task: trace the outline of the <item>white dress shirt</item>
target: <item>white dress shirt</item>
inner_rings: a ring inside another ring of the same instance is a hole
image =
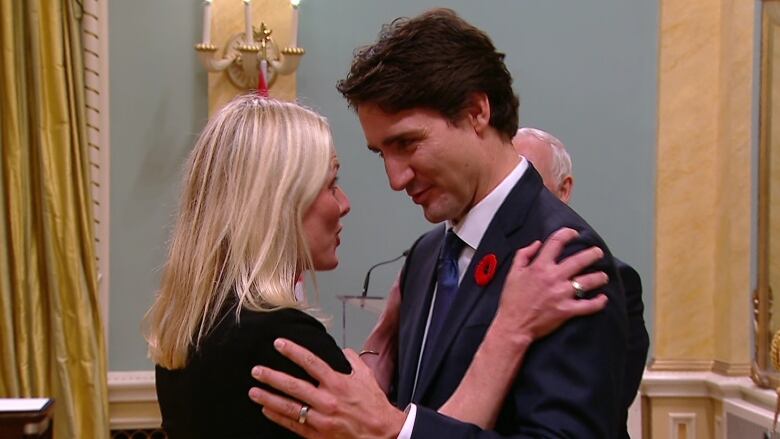
[[[514,187],[524,174],[528,166],[527,160],[520,155],[520,162],[501,183],[497,186],[484,198],[470,210],[457,225],[447,221],[445,232],[451,228],[458,237],[466,244],[458,257],[458,265],[459,285],[488,227],[496,213]],[[407,418],[397,439],[410,439],[412,434],[416,417],[416,405],[412,403],[407,408]],[[422,357],[436,297],[436,288],[429,311],[429,312],[420,352],[418,358],[417,369],[415,375],[413,394],[416,388],[420,367],[420,361]]]

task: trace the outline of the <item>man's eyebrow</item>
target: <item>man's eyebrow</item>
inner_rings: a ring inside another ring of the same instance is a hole
[[[381,143],[382,145],[386,145],[395,143],[402,139],[410,138],[417,138],[424,137],[426,130],[423,128],[413,128],[400,133],[389,136],[382,140]],[[370,151],[377,152],[380,150],[378,148],[372,145],[368,144],[367,147]]]
[[[414,138],[414,139],[424,137],[427,131],[425,128],[413,128],[397,134],[390,136],[385,139],[383,143],[387,144],[391,144],[403,139]]]

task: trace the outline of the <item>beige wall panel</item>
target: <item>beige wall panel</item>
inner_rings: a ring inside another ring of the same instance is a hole
[[[735,366],[741,371],[749,361],[749,336],[748,329],[750,241],[750,142],[752,82],[753,3],[728,0],[719,3],[705,0],[662,0],[659,72],[659,108],[658,143],[655,360],[662,361],[712,361]]]
[[[751,245],[751,194],[753,190],[751,173],[752,153],[753,48],[755,3],[738,0],[722,1],[722,23],[720,35],[721,51],[719,118],[719,141],[717,145],[717,205],[713,217],[718,221],[716,230],[715,287],[713,291],[715,303],[715,360],[733,365],[742,365],[745,371],[750,362],[750,337],[748,319],[750,307],[751,283],[750,277]]]
[[[769,180],[769,217],[776,219],[768,223],[769,231],[768,251],[769,255],[769,284],[775,298],[780,292],[780,190],[772,190],[772,188],[780,188],[780,152],[780,136],[774,135],[769,140],[770,159]],[[771,90],[771,100],[769,107],[770,127],[780,127],[780,86],[773,86]],[[770,329],[773,333],[780,329],[780,300],[774,300],[770,325]],[[775,55],[772,64],[773,68],[771,72],[771,84],[780,84],[780,59]],[[774,54],[780,53],[780,32],[775,25],[771,33]]]
[[[715,189],[713,185],[714,155],[711,150],[717,139],[718,69],[712,64],[718,57],[718,12],[703,0],[684,1],[666,0],[661,2],[661,50],[659,64],[659,114],[658,137],[656,295],[655,356],[660,359],[700,359],[712,357],[713,303],[707,292],[713,289],[712,262],[714,232],[711,217],[715,203]]]

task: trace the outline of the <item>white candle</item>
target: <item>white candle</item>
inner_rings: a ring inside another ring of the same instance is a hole
[[[211,15],[211,6],[212,0],[204,0],[203,26],[202,43],[205,44],[209,44],[210,42]]]
[[[246,44],[253,44],[252,22],[251,15],[251,0],[243,0],[244,4],[245,18],[245,40]]]
[[[290,0],[291,6],[292,4],[293,13],[291,29],[291,34],[290,47],[294,48],[298,46],[297,44],[298,32],[299,12],[300,0]]]

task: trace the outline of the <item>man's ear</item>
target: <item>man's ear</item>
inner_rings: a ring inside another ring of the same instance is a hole
[[[570,175],[564,177],[560,184],[558,188],[558,196],[560,200],[567,204],[568,204],[572,194],[574,184],[573,177]]]
[[[486,94],[481,92],[472,94],[470,103],[466,110],[466,114],[468,122],[477,134],[481,135],[489,125],[491,114],[490,103]]]

